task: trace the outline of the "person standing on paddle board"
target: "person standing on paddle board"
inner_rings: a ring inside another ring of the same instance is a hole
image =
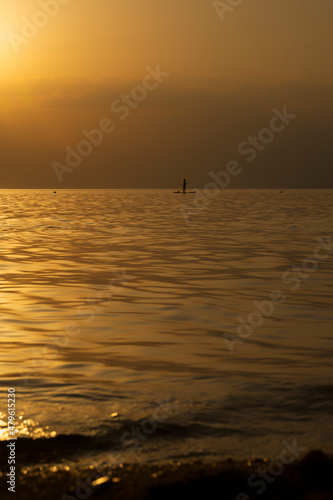
[[[183,181],[183,193],[187,192],[186,191],[187,183],[185,178]]]

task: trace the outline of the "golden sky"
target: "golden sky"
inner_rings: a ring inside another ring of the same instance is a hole
[[[230,160],[239,156],[238,145],[270,123],[273,108],[287,108],[298,117],[266,146],[249,168],[231,187],[268,187],[277,185],[333,187],[332,175],[328,165],[332,160],[331,144],[332,126],[332,66],[331,61],[333,0],[243,0],[235,8],[230,1],[186,0],[2,0],[0,8],[0,144],[1,164],[6,166],[0,176],[0,187],[61,187],[52,165],[55,161],[65,165],[66,147],[74,148],[86,138],[82,132],[94,130],[104,120],[111,120],[116,130],[104,134],[103,140],[74,170],[63,175],[62,187],[174,187],[186,175],[197,188],[206,184],[210,170],[217,170]],[[137,90],[137,100],[131,100],[127,112],[115,112],[115,101],[141,85],[145,76],[150,87],[144,95]],[[153,70],[159,67],[164,76],[156,79],[149,73],[148,66]],[[228,6],[223,15],[223,4]]]

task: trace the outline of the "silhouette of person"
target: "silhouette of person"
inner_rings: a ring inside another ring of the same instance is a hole
[[[183,181],[183,193],[187,192],[186,191],[187,183],[185,178]]]

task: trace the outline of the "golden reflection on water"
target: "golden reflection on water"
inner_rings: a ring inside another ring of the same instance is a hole
[[[255,386],[265,377],[276,384],[293,383],[312,377],[320,382],[325,379],[330,352],[330,331],[332,303],[330,283],[333,276],[333,257],[328,260],[294,293],[289,293],[287,302],[231,354],[223,338],[224,333],[236,334],[237,318],[253,312],[253,300],[264,301],[272,290],[280,287],[283,273],[313,253],[317,237],[332,234],[332,193],[328,191],[287,191],[282,195],[277,191],[225,191],[185,223],[178,200],[169,192],[127,191],[59,191],[55,197],[47,191],[1,191],[0,202],[0,312],[1,375],[3,384],[14,384],[19,390],[22,408],[29,417],[18,422],[20,436],[53,437],[54,429],[73,432],[89,423],[89,433],[100,420],[116,423],[122,418],[140,417],[155,398],[170,394],[181,400],[185,398],[189,409],[199,402],[208,406],[219,397],[232,394],[238,384],[246,382]],[[0,427],[2,438],[6,438],[6,429]]]
[[[23,415],[19,415],[16,422],[15,429],[15,436],[10,436],[8,431],[7,422],[7,415],[0,412],[0,441],[4,441],[12,439],[13,437],[18,438],[29,438],[33,439],[46,438],[51,438],[56,437],[57,433],[50,430],[49,426],[41,427],[39,422],[37,422],[31,419],[25,419]]]

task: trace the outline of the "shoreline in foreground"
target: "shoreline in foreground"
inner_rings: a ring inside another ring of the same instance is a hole
[[[231,459],[214,463],[205,463],[198,461],[191,463],[171,461],[167,464],[122,464],[111,471],[106,469],[97,471],[93,466],[40,465],[23,468],[17,474],[15,495],[6,489],[5,469],[2,462],[1,499],[6,500],[14,497],[18,500],[33,500],[37,499],[58,500],[92,499],[107,500],[164,500],[172,498],[174,500],[189,498],[217,498],[225,500],[254,500],[259,498],[263,500],[332,500],[333,496],[333,458],[320,451],[312,451],[299,461],[286,467],[279,474],[276,467],[269,467],[270,463],[259,459],[252,462],[238,462]]]

